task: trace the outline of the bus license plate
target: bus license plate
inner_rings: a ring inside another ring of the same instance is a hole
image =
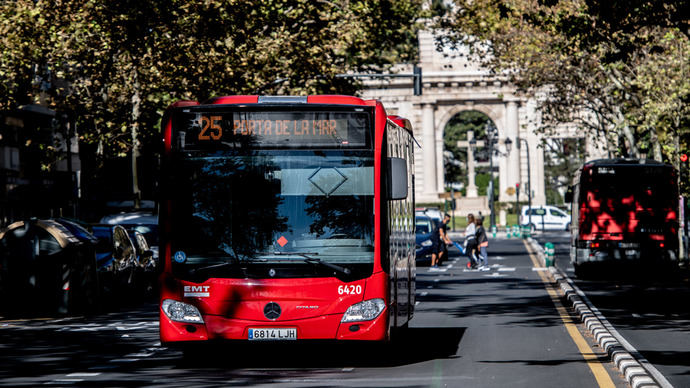
[[[248,340],[297,340],[297,333],[296,328],[249,328],[248,331]]]

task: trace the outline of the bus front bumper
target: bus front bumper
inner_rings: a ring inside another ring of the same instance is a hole
[[[295,329],[296,338],[284,338],[288,340],[354,340],[379,341],[388,339],[388,309],[386,308],[378,317],[370,321],[349,322],[345,323],[341,322],[343,314],[324,315],[311,318],[289,321],[254,321],[235,319],[214,315],[203,315],[204,323],[188,323],[172,321],[160,310],[160,336],[162,344],[169,345],[177,343],[196,342],[214,340],[240,340],[249,341],[249,329]]]

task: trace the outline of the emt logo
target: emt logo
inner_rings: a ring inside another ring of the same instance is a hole
[[[184,297],[209,297],[210,295],[210,291],[209,293],[210,286],[184,286]]]

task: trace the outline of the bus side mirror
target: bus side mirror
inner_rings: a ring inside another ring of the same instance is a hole
[[[408,192],[407,165],[405,159],[394,157],[390,157],[388,160],[388,179],[387,184],[390,195],[389,200],[395,200],[406,199]]]
[[[564,202],[568,203],[572,203],[573,197],[573,187],[571,186],[569,186],[565,194],[564,198]]]

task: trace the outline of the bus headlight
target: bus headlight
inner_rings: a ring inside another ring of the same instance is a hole
[[[202,317],[199,311],[195,306],[185,303],[169,299],[165,299],[162,304],[162,308],[167,317],[174,321],[190,323],[203,323]]]
[[[379,316],[385,307],[384,299],[371,299],[350,306],[344,314],[341,322],[368,321],[374,319]]]
[[[431,240],[429,239],[430,240],[426,240],[421,243],[422,246],[427,247],[431,246],[433,244]]]

